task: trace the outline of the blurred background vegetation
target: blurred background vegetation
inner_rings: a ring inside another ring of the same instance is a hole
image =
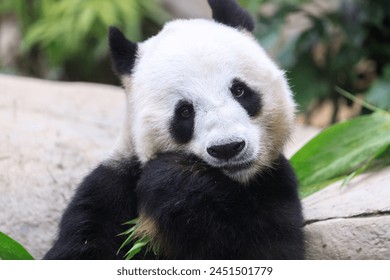
[[[342,95],[336,90],[337,86],[384,110],[390,109],[390,0],[332,0],[326,1],[314,0],[239,0],[240,4],[251,12],[256,20],[255,36],[286,71],[305,121],[310,123],[311,115],[326,103],[330,109],[327,124],[340,120],[340,108],[355,108],[356,104]],[[122,29],[128,37],[135,41],[141,41],[157,33],[163,24],[172,17],[160,0],[65,0],[2,0],[0,4],[0,24],[6,29],[6,20],[12,20],[20,32],[19,42],[12,50],[16,54],[10,63],[8,54],[0,56],[0,72],[37,77],[48,79],[110,83],[118,82],[112,73],[108,57],[107,40],[107,26],[114,25]],[[354,115],[367,113],[366,109],[360,107],[352,110]],[[206,0],[191,0],[195,2],[206,2]]]
[[[163,23],[169,20],[169,14],[154,0],[132,0],[126,1],[120,0],[4,0],[0,4],[0,17],[16,17],[21,33],[20,53],[12,67],[3,67],[2,72],[6,72],[50,79],[91,81],[105,83],[115,83],[116,80],[112,73],[108,58],[107,37],[108,26],[113,25],[122,29],[132,40],[139,41],[144,39],[157,32]]]
[[[301,110],[309,116],[327,101],[331,102],[332,108],[329,121],[333,123],[337,121],[339,110],[342,105],[353,106],[352,100],[341,95],[336,88],[338,87],[361,97],[374,106],[386,110],[390,109],[390,0],[348,0],[314,1],[293,0],[287,1],[273,1],[247,0],[247,5],[256,16],[257,20],[256,36],[286,70]],[[256,9],[256,2],[274,3],[267,13]],[[364,114],[369,111],[363,108],[360,112]]]

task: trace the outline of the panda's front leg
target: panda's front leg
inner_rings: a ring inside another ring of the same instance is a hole
[[[237,219],[241,219],[242,215],[249,217],[253,214],[248,213],[242,203],[246,204],[245,199],[236,194],[239,189],[235,182],[225,176],[217,169],[210,167],[194,156],[177,153],[159,154],[155,159],[148,162],[145,166],[136,190],[138,198],[138,207],[140,218],[140,231],[153,239],[157,244],[161,258],[178,259],[223,259],[250,258],[250,256],[239,256],[234,248],[237,244],[231,244],[231,240],[237,243],[235,239],[246,238],[236,233],[241,226]]]

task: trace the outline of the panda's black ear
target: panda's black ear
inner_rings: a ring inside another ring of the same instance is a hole
[[[253,31],[254,27],[254,23],[253,19],[250,14],[239,6],[235,0],[207,0],[210,6],[212,11],[212,18],[216,21],[235,28],[241,28],[245,29],[249,31]]]
[[[131,74],[133,68],[135,63],[137,51],[138,47],[136,43],[129,41],[118,28],[114,27],[109,27],[109,44],[112,64],[116,74],[120,76],[126,74]]]

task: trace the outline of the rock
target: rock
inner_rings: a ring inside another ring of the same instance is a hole
[[[124,95],[119,87],[81,83],[64,83],[0,75],[0,187],[0,230],[14,238],[26,247],[35,258],[41,258],[48,249],[54,238],[60,217],[71,196],[73,191],[84,175],[102,159],[114,143],[122,122],[122,115],[124,111]]]
[[[303,200],[304,212],[306,223],[305,227],[307,255],[307,259],[390,259],[390,167],[381,170],[364,174],[354,179],[346,186],[341,187],[340,181],[308,197]]]
[[[355,217],[345,218],[338,218],[320,221],[305,226],[306,242],[306,259],[312,259],[345,260],[352,259],[357,260],[378,259],[390,259],[390,215],[379,216]]]

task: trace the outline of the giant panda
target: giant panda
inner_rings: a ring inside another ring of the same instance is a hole
[[[105,160],[82,181],[62,218],[57,239],[44,259],[122,259],[124,251],[117,252],[124,239],[118,235],[126,229],[122,223],[138,217],[140,232],[147,234],[158,247],[160,259],[303,259],[304,253],[303,220],[296,179],[288,161],[283,155],[283,148],[293,128],[295,104],[283,71],[270,59],[251,34],[255,24],[249,14],[240,8],[234,0],[209,0],[213,20],[200,19],[176,20],[167,23],[157,35],[141,43],[130,42],[117,28],[111,27],[109,31],[109,43],[113,66],[126,92],[127,112],[120,136],[110,156]]]

